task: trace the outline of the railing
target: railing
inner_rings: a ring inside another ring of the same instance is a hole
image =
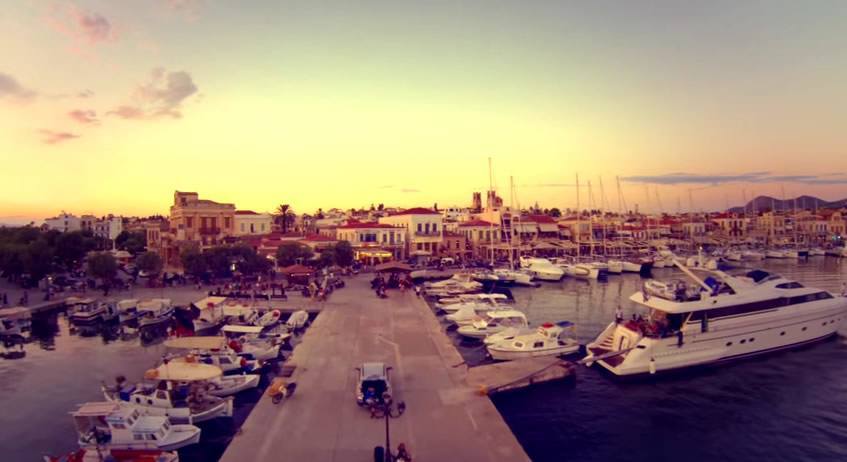
[[[220,234],[221,230],[220,228],[216,228],[202,227],[198,229],[199,234],[214,235]]]
[[[431,232],[419,231],[414,232],[415,236],[428,237],[439,237],[441,236],[441,232],[435,232],[429,231]]]

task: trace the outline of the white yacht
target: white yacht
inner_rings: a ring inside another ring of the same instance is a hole
[[[535,279],[547,281],[559,281],[564,277],[565,273],[563,269],[555,265],[545,258],[533,258],[521,257],[520,260],[521,267],[526,268],[533,277]]]
[[[538,284],[533,281],[533,276],[529,271],[524,269],[518,270],[513,270],[506,268],[496,268],[492,271],[500,278],[506,280],[510,280],[512,284],[524,286],[535,286]]]
[[[202,299],[191,304],[191,310],[194,315],[193,324],[194,331],[197,333],[211,330],[223,324],[225,318],[224,309],[224,305],[226,297],[209,296]]]
[[[775,259],[785,259],[790,257],[787,251],[780,249],[769,249],[765,251],[765,257]]]
[[[508,297],[506,295],[498,293],[480,293],[478,294],[461,294],[457,296],[449,297],[443,297],[439,298],[437,303],[435,303],[435,307],[441,309],[446,306],[453,304],[487,300],[493,302],[505,303],[509,301]]]
[[[438,307],[440,310],[450,314],[465,310],[469,307],[478,312],[482,312],[491,310],[501,308],[500,302],[495,299],[489,299],[485,298],[480,300],[450,304],[442,305]]]
[[[742,276],[735,276],[719,271],[700,270],[692,271],[679,266],[693,282],[679,281],[675,284],[664,284],[667,290],[660,290],[660,283],[632,295],[630,300],[650,311],[646,320],[611,323],[588,347],[588,355],[584,361],[589,364],[596,362],[616,375],[637,375],[725,361],[807,344],[833,335],[841,321],[847,318],[847,298],[834,296],[826,291],[805,287],[801,284],[761,270],[751,271]]]
[[[233,409],[233,398],[220,398],[207,393],[208,382],[221,376],[221,369],[214,366],[192,362],[169,362],[145,373],[145,382],[128,388],[123,380],[119,381],[113,389],[101,384],[101,389],[107,401],[119,403],[121,406],[139,410],[142,414],[151,415],[166,416],[175,423],[191,423],[204,421],[219,417],[231,417]]]
[[[502,305],[487,305],[475,303],[476,304],[463,304],[458,310],[446,315],[445,318],[447,321],[460,327],[470,325],[476,321],[481,320],[484,313],[495,311],[509,310],[509,307]]]
[[[509,327],[525,328],[529,326],[524,313],[516,310],[496,310],[487,312],[480,319],[473,322],[469,325],[460,326],[457,331],[459,335],[473,339],[483,339],[490,335],[497,333]]]
[[[202,430],[196,426],[187,424],[171,424],[165,416],[145,416],[136,408],[123,407],[115,402],[92,402],[83,404],[72,414],[78,437],[78,445],[84,449],[96,449],[100,447],[106,447],[111,450],[161,450],[166,451],[175,450],[199,442]]]
[[[607,266],[607,270],[609,274],[621,274],[623,271],[623,261],[611,259],[606,262]]]
[[[167,349],[180,351],[168,360],[172,363],[198,363],[212,365],[220,369],[223,373],[242,372],[252,371],[261,366],[260,362],[240,355],[228,347],[225,337],[220,336],[191,336],[168,339],[163,343]]]
[[[809,256],[825,256],[826,254],[824,250],[818,247],[813,248],[809,249]]]
[[[600,269],[592,264],[588,263],[557,263],[557,266],[562,269],[567,276],[579,279],[598,279],[600,275]]]
[[[160,298],[140,301],[137,306],[139,327],[143,327],[161,324],[169,322],[174,313],[174,308],[171,303],[171,299],[165,299]]]
[[[558,323],[546,323],[541,326],[533,333],[516,336],[497,343],[489,344],[486,347],[492,358],[496,360],[513,360],[533,357],[552,356],[560,356],[578,352],[579,344],[575,339],[564,336],[565,329],[574,325],[566,320]]]
[[[636,273],[640,273],[643,265],[639,262],[628,260],[624,260],[620,263],[622,263],[622,271],[625,272]]]
[[[723,256],[727,261],[739,262],[743,260],[743,255],[741,251],[735,250],[730,249],[725,252]]]
[[[139,315],[138,308],[139,299],[125,299],[117,302],[117,308],[119,320],[122,324],[123,323],[129,322],[137,319]]]
[[[750,249],[742,251],[742,259],[748,261],[759,261],[765,259],[765,254],[756,250]]]
[[[528,327],[521,328],[515,327],[507,327],[499,332],[486,336],[482,341],[487,345],[494,344],[513,339],[517,336],[531,334],[536,330]]]
[[[255,359],[263,361],[278,359],[281,346],[291,337],[291,333],[287,331],[286,326],[277,326],[268,331],[264,328],[260,326],[236,326],[226,325],[221,330],[222,335],[228,339],[227,346],[241,356],[251,359]]]

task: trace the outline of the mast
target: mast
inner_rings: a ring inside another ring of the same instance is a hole
[[[588,189],[589,203],[589,208],[590,212],[589,217],[589,238],[590,250],[589,259],[593,261],[594,255],[594,249],[593,228],[593,224],[594,216],[593,214],[594,200],[592,188],[590,179],[587,182]]]
[[[577,246],[577,261],[579,260],[581,251],[580,234],[581,236],[581,221],[580,198],[580,190],[579,177],[577,172],[576,177],[576,194],[577,222],[576,234]]]
[[[608,252],[606,238],[607,240],[607,230],[605,214],[606,205],[606,199],[605,192],[602,180],[602,176],[598,176],[599,183],[601,195],[601,204],[600,215],[602,222],[602,239],[603,257],[604,259],[608,257]]]
[[[513,245],[514,233],[515,226],[514,225],[514,199],[515,195],[514,190],[514,183],[513,178],[514,177],[510,176],[510,207],[512,216],[510,220],[510,230],[508,243],[509,255],[509,270],[514,271]],[[501,227],[502,225],[502,219],[501,221]]]
[[[489,183],[488,200],[490,217],[489,244],[490,262],[492,270],[494,266],[494,225],[493,221],[494,207],[493,203],[496,196],[494,193],[493,185],[492,164],[491,157],[488,158],[489,176]],[[501,229],[502,227],[502,219],[501,221]]]

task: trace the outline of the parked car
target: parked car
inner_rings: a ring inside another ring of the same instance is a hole
[[[392,394],[388,373],[392,369],[381,362],[367,362],[356,368],[358,374],[356,382],[355,394],[358,406],[365,405],[372,394],[373,399],[381,402],[385,393]]]

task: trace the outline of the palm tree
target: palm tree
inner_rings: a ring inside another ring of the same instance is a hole
[[[275,217],[275,223],[281,227],[281,231],[285,234],[288,230],[290,225],[293,223],[295,216],[289,204],[282,204],[277,207]]]

